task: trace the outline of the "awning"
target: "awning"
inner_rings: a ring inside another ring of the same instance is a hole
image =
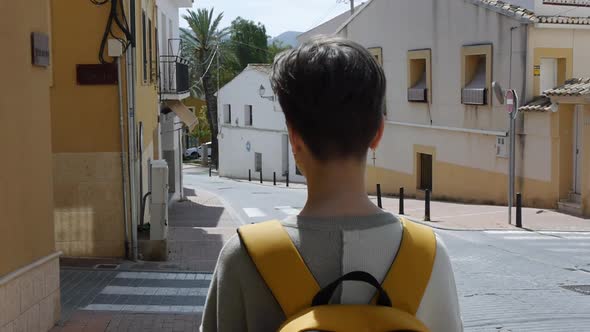
[[[166,106],[170,108],[181,120],[189,129],[192,132],[197,125],[198,121],[197,117],[181,102],[176,100],[165,101]]]

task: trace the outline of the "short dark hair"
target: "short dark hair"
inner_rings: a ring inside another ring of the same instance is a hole
[[[367,49],[355,42],[340,37],[317,37],[293,49],[288,50],[275,57],[271,79],[272,86],[277,96],[286,118],[287,123],[300,135],[316,159],[323,161],[341,158],[365,158],[371,141],[375,136],[382,120],[386,82],[385,76],[381,67]]]

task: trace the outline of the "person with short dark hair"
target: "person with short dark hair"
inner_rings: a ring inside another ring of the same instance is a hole
[[[300,213],[281,222],[319,286],[323,287],[350,271],[366,271],[381,282],[385,277],[400,247],[403,229],[399,218],[378,208],[368,197],[365,187],[366,158],[369,149],[376,149],[383,135],[384,127],[383,111],[386,81],[382,68],[364,47],[352,41],[335,37],[319,37],[278,55],[275,59],[271,76],[271,82],[285,116],[293,153],[299,169],[307,179],[308,197],[305,205]],[[265,283],[239,237],[235,236],[222,248],[203,313],[202,331],[276,331],[286,318],[270,290]],[[420,303],[416,316],[432,331],[462,331],[462,324],[451,263],[443,243],[436,238],[436,251],[431,276]],[[374,294],[374,289],[347,280],[332,299],[336,303],[369,303]],[[394,302],[396,294],[390,294]]]

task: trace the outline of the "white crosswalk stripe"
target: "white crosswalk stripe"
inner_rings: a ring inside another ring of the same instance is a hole
[[[203,311],[203,306],[184,306],[180,305],[176,306],[154,305],[141,305],[119,304],[91,304],[81,309],[84,310],[109,311],[125,312],[129,312],[172,313],[199,313]]]
[[[534,247],[537,249],[555,253],[578,255],[586,255],[590,254],[590,232],[575,232],[553,231],[547,231],[535,232],[520,230],[512,230],[510,231],[483,231],[488,235],[512,242],[516,242]]]
[[[101,292],[101,294],[118,295],[135,295],[178,296],[206,296],[209,288],[180,288],[160,287],[162,288],[154,287],[142,287],[120,286],[106,286]]]
[[[288,215],[298,215],[300,212],[300,210],[292,207],[290,206],[276,206],[275,209],[280,211]]]
[[[212,276],[211,274],[191,273],[170,273],[148,272],[121,272],[116,275],[116,278],[135,279],[154,279],[177,280],[211,280]]]
[[[243,208],[244,211],[249,218],[263,217],[267,215],[263,212],[263,211],[258,208]]]

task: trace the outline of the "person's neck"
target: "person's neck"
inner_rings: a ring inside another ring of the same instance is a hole
[[[356,161],[325,162],[320,166],[310,169],[306,174],[308,190],[308,196],[306,204],[300,214],[302,216],[324,217],[339,216],[364,216],[377,214],[382,211],[369,200],[365,187],[365,167],[364,163]]]

